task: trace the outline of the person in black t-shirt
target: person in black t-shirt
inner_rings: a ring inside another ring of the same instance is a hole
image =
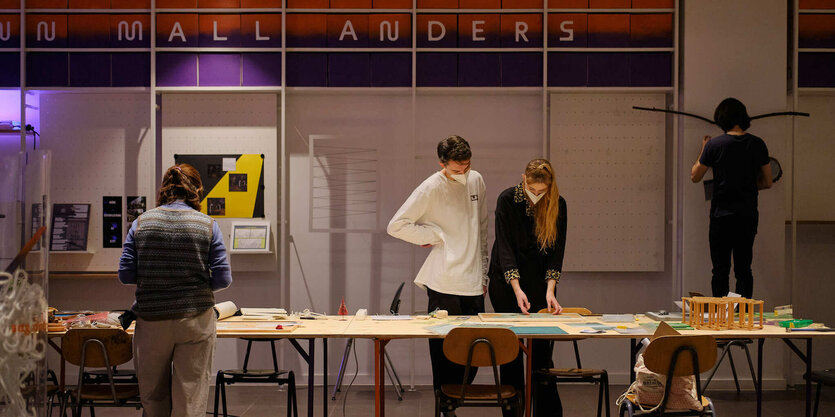
[[[729,276],[732,257],[736,282],[735,292],[749,299],[753,294],[753,278],[751,270],[753,244],[758,224],[758,190],[771,188],[772,180],[768,151],[763,139],[745,132],[750,126],[750,119],[743,103],[734,98],[727,98],[720,103],[714,114],[715,123],[726,133],[714,138],[705,136],[699,158],[691,168],[691,180],[695,183],[701,181],[708,168],[713,168],[714,188],[710,211],[709,239],[711,260],[713,265],[711,286],[714,297],[726,296],[729,291]]]

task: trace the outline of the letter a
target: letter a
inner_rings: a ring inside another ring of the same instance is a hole
[[[175,22],[167,42],[172,42],[172,41],[175,36],[181,38],[181,42],[187,42],[186,38],[184,34],[183,30],[179,21],[175,21]]]
[[[359,40],[358,39],[351,21],[350,20],[346,20],[345,24],[339,38],[339,41],[342,41],[345,37],[346,35],[350,35],[353,39],[355,41]]]

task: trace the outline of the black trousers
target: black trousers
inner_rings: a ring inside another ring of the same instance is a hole
[[[447,310],[450,315],[475,315],[484,311],[484,299],[483,295],[473,296],[463,296],[440,293],[427,288],[428,300],[428,311],[431,312],[437,309]],[[432,365],[434,390],[439,390],[442,384],[461,384],[464,376],[465,367],[454,363],[446,358],[443,352],[443,339],[429,339],[430,356]],[[472,382],[476,376],[477,368],[472,368],[468,377],[468,382]]]
[[[711,284],[713,297],[725,297],[729,291],[729,277],[732,258],[736,282],[735,292],[747,298],[752,298],[753,292],[753,277],[751,268],[753,253],[753,244],[758,225],[758,216],[752,216],[728,215],[730,216],[710,217],[709,235],[710,253],[713,267]]]
[[[538,378],[535,373],[532,380],[533,386],[532,396],[533,398],[532,415],[536,417],[562,417],[562,406],[557,387],[555,382],[546,378]],[[520,312],[511,286],[501,277],[492,277],[489,290],[490,300],[496,312],[515,313]],[[524,366],[524,354],[521,350],[515,360],[501,366],[500,379],[502,384],[512,385],[524,396],[525,389]],[[541,369],[554,367],[553,357],[553,344],[546,340],[533,340],[531,356],[532,368],[534,372]],[[527,298],[531,304],[530,312],[536,312],[546,307],[544,291],[526,291]],[[506,417],[513,417],[513,412],[504,410],[502,414]]]

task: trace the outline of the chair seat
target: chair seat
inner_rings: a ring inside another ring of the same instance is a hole
[[[495,385],[469,385],[466,390],[465,399],[470,400],[496,400],[496,389]],[[449,398],[457,399],[461,399],[461,384],[443,384],[440,391]],[[505,399],[512,398],[517,395],[517,392],[513,386],[507,385],[500,385],[500,391],[501,399]]]
[[[607,372],[605,370],[597,369],[575,368],[551,368],[542,370],[543,373],[549,376],[564,377],[588,377],[599,376]]]
[[[634,404],[638,404],[637,397],[636,399],[636,394],[626,394],[625,396],[627,400]],[[707,397],[701,395],[701,402],[703,407],[709,407],[709,401]],[[674,413],[679,412],[684,413],[695,410],[681,410],[679,411],[665,411],[665,413]],[[658,404],[640,404],[646,407],[654,407]]]
[[[110,385],[95,384],[93,385],[84,385],[81,395],[81,400],[112,400],[113,396]],[[116,399],[123,400],[139,397],[139,389],[137,384],[117,384],[115,385]],[[73,388],[70,394],[74,398],[78,397],[78,388]]]
[[[810,380],[828,386],[835,385],[835,369],[830,369],[828,370],[812,371]]]
[[[230,370],[223,370],[218,372],[225,375],[235,377],[275,377],[289,373],[288,371],[280,370],[277,372],[272,369],[248,369],[245,371],[241,369],[232,369]]]

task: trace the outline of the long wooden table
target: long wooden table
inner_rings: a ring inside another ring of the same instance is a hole
[[[364,338],[373,340],[375,357],[374,369],[375,399],[375,415],[380,417],[385,415],[384,389],[385,385],[385,347],[393,339],[419,339],[444,338],[442,334],[434,333],[427,328],[433,325],[449,323],[462,325],[484,323],[476,316],[451,317],[447,319],[417,319],[392,321],[356,320],[352,317],[327,316],[314,320],[303,320],[301,326],[290,332],[274,330],[270,325],[256,325],[261,329],[253,329],[254,324],[263,322],[219,321],[217,336],[223,338],[263,338],[288,339],[308,365],[308,416],[313,416],[314,396],[315,339],[323,339],[323,415],[327,416],[328,392],[327,342],[329,338]],[[812,341],[816,338],[826,338],[835,337],[835,333],[791,331],[775,326],[766,325],[763,329],[747,331],[743,330],[716,331],[706,330],[680,330],[683,335],[710,335],[721,339],[746,338],[756,340],[758,353],[756,382],[757,416],[762,416],[762,377],[763,347],[766,339],[780,339],[805,363],[807,373],[811,372],[812,360]],[[536,322],[490,323],[495,324],[511,324],[515,326],[558,326],[565,331],[566,335],[542,334],[530,334],[520,335],[520,347],[527,355],[533,339],[566,339],[579,336],[591,339],[630,339],[629,365],[631,373],[634,367],[635,356],[640,345],[639,341],[653,332],[638,325],[652,320],[641,317],[639,322],[625,324],[619,323],[603,323],[612,326],[624,325],[635,328],[639,327],[647,331],[640,334],[623,334],[611,329],[598,334],[586,334],[579,332],[585,328],[564,323]],[[811,417],[811,382],[806,380],[806,415]],[[531,389],[525,389],[526,416],[530,416]],[[526,384],[530,388],[532,371],[530,360],[526,360]],[[796,346],[794,341],[806,341],[805,352]],[[308,339],[308,350],[304,350],[297,341]],[[588,317],[587,322],[599,321],[599,317]]]

